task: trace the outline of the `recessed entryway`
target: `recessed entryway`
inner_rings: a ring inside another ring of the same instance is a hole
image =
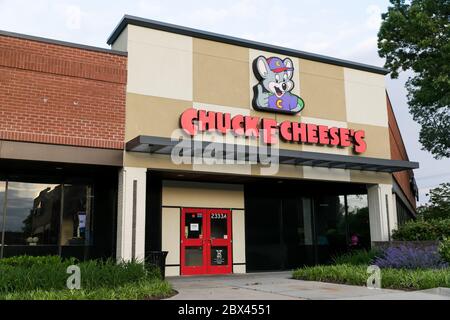
[[[181,247],[181,275],[212,274],[226,274],[232,272],[231,223],[231,210],[218,209],[183,208],[181,218]]]

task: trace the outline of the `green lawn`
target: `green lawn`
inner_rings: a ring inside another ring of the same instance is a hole
[[[159,299],[171,296],[174,292],[169,283],[161,279],[158,270],[149,267],[145,268],[142,263],[132,262],[117,263],[113,261],[94,261],[78,262],[73,259],[64,260],[56,256],[38,257],[22,256],[0,260],[0,300],[77,300],[81,299],[98,300],[124,299],[128,300]],[[69,265],[76,265],[80,267],[81,275],[81,290],[69,290],[66,286],[66,281],[70,274],[65,273]]]

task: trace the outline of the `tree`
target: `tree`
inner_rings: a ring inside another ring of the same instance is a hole
[[[400,70],[412,70],[415,74],[407,80],[407,84],[409,109],[415,121],[421,125],[420,136],[419,140],[425,150],[429,151],[437,159],[450,156],[450,4],[450,0],[390,0],[392,5],[382,16],[383,21],[378,34],[378,40],[379,56],[386,58],[385,67],[391,71],[391,78],[397,78]]]
[[[418,208],[419,216],[425,220],[438,219],[450,219],[450,183],[441,183],[438,187],[431,189],[427,195],[429,196],[429,202],[425,205]]]

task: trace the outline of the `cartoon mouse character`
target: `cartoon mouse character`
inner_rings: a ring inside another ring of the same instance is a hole
[[[292,80],[294,68],[292,60],[288,58],[282,59],[275,57],[265,58],[264,56],[260,56],[253,61],[253,70],[259,82],[253,89],[254,93],[253,104],[254,108],[263,111],[274,111],[283,113],[294,114],[300,112],[304,107],[304,103],[303,99],[291,93],[291,91],[294,87],[294,83]]]

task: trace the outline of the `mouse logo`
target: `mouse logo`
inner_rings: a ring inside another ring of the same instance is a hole
[[[291,93],[291,91],[294,87],[294,83],[292,80],[294,69],[292,59],[286,58],[283,60],[277,57],[266,58],[263,56],[258,56],[253,62],[253,71],[259,82],[253,87],[254,95],[252,103],[254,108],[257,110],[283,113],[290,114],[295,114],[301,111],[304,107],[304,103],[303,99]]]

